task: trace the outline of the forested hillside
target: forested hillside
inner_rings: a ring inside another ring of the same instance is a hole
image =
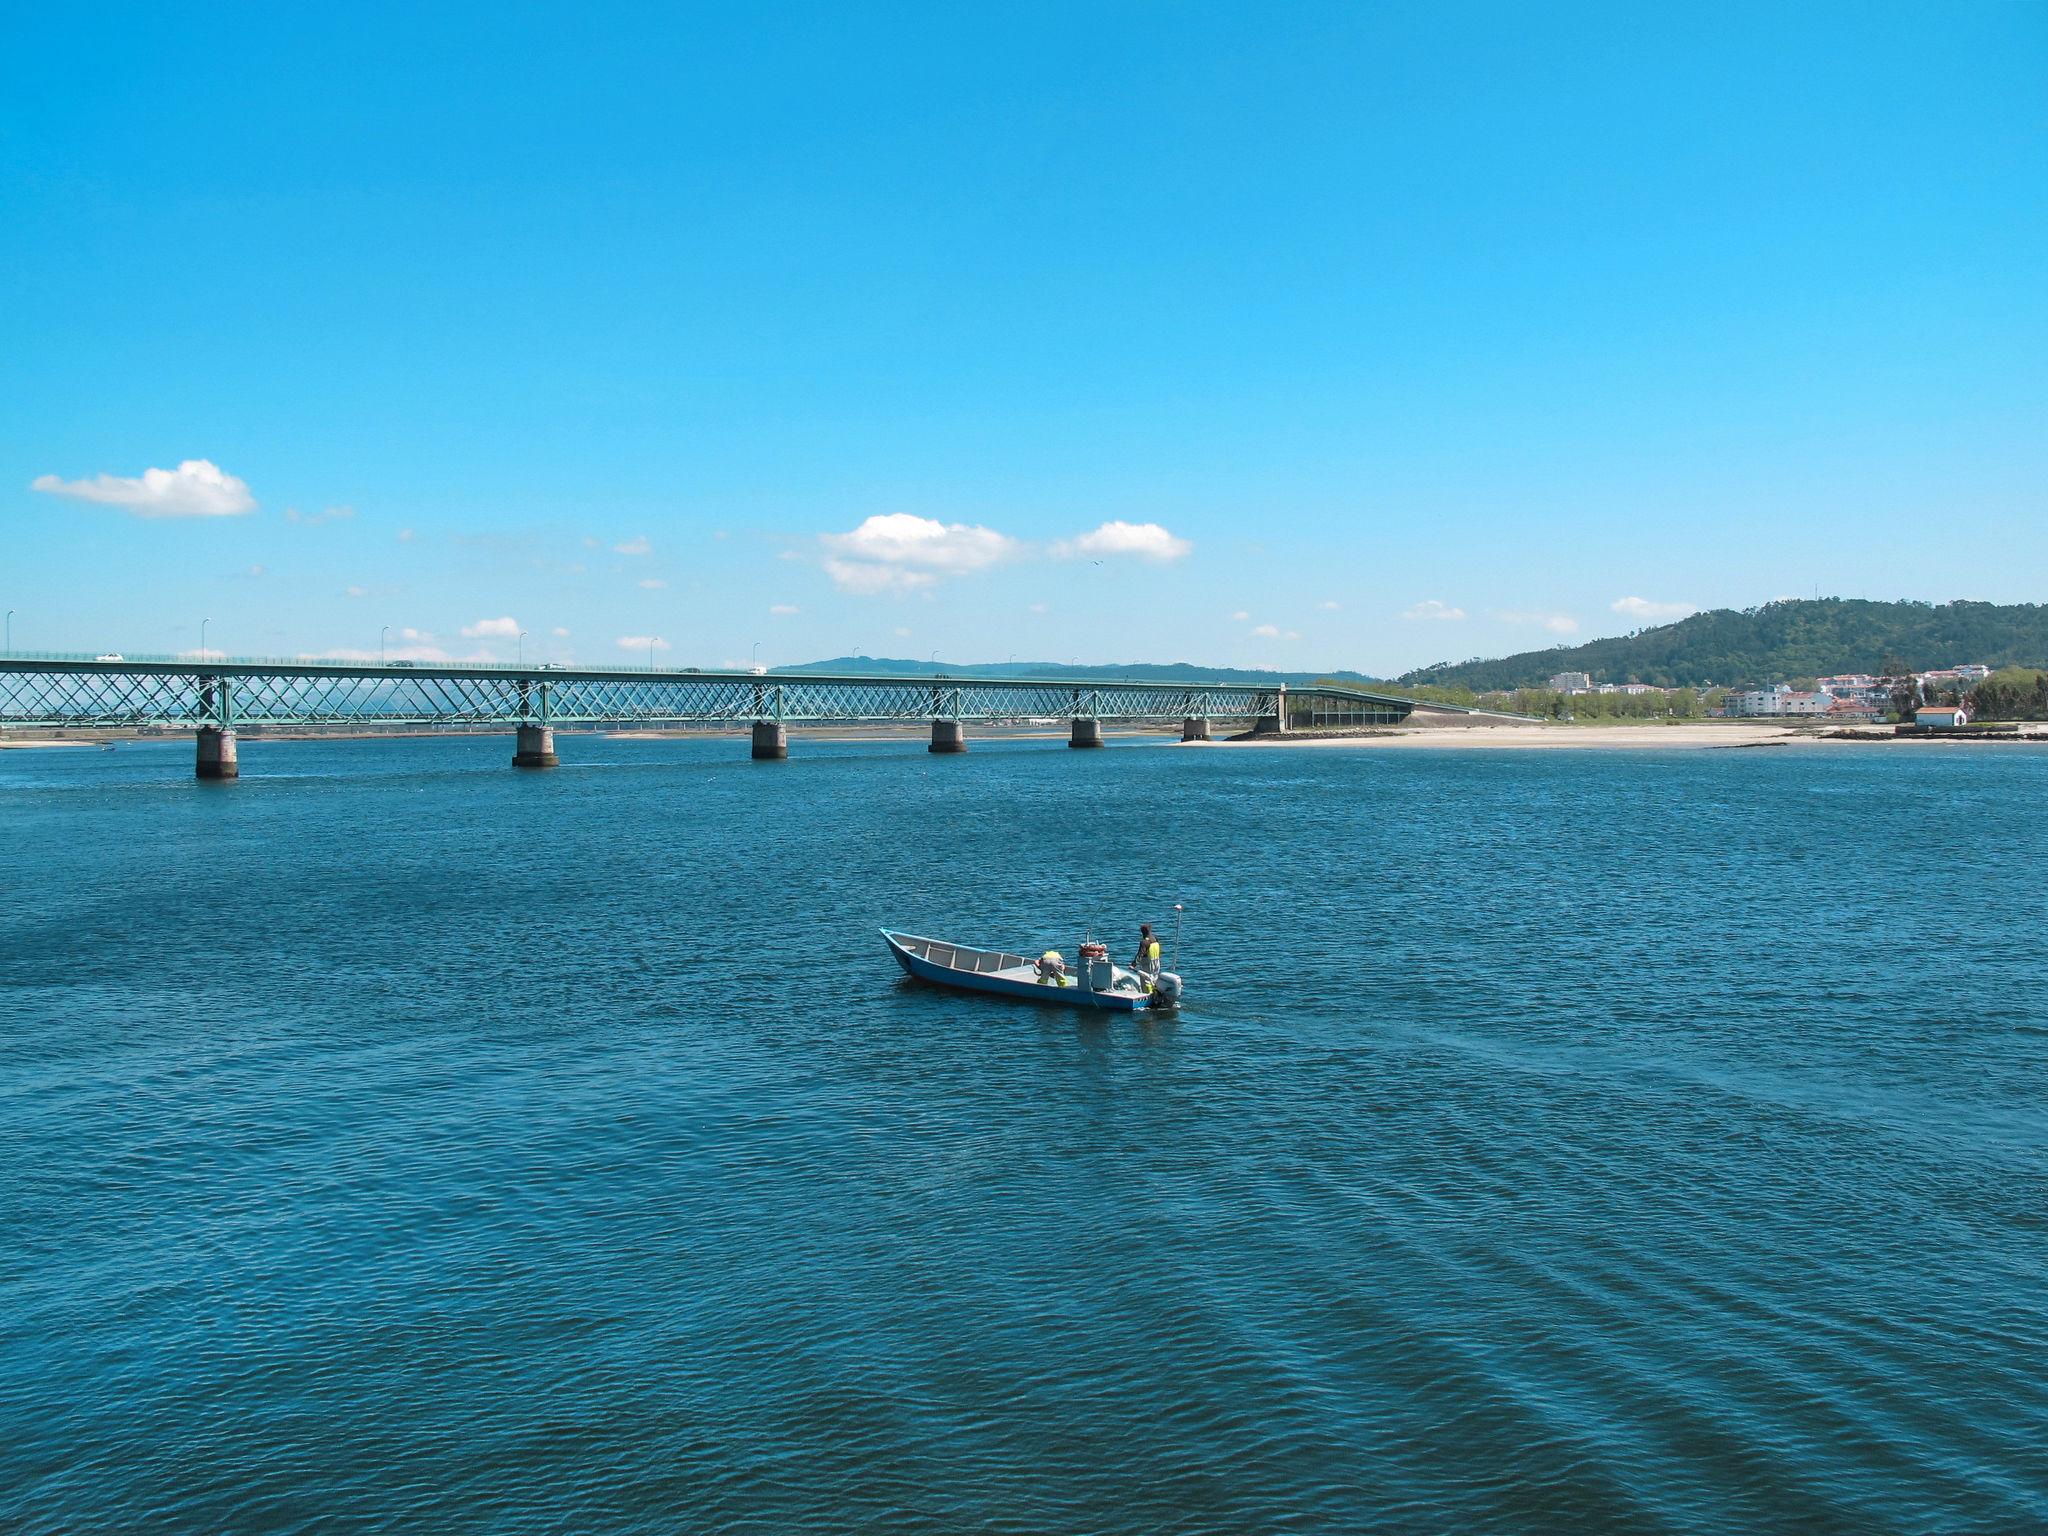
[[[1843,672],[1881,673],[1896,664],[1917,671],[1978,661],[1992,666],[2048,664],[2048,604],[2001,605],[1964,601],[1939,604],[1828,598],[1784,600],[1746,611],[1716,610],[1630,635],[1494,659],[1437,664],[1404,674],[1401,683],[1490,690],[1540,686],[1559,671],[1586,671],[1595,682],[1639,682],[1668,687],[1743,686]]]

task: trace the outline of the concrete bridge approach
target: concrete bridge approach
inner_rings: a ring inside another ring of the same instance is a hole
[[[750,726],[755,760],[786,759],[790,724],[929,723],[931,753],[964,753],[969,725],[1064,725],[1074,748],[1101,747],[1107,726],[1179,727],[1183,740],[1207,740],[1218,723],[1271,732],[1399,724],[1419,706],[1411,699],[1340,687],[1042,678],[838,675],[504,664],[357,663],[298,660],[28,656],[0,655],[0,728],[192,731],[199,778],[232,780],[238,773],[237,730],[246,727],[322,730],[503,727],[515,733],[514,767],[541,768],[557,765],[556,727],[647,726]]]

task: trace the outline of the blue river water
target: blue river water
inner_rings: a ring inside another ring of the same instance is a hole
[[[796,743],[788,764],[747,763],[744,742],[562,738],[561,770],[515,774],[506,738],[244,744],[239,784],[193,783],[188,743],[0,756],[0,1530],[501,1532],[2028,1531],[2048,1528],[2048,752],[2025,748],[1413,752],[992,743],[939,759],[912,743]],[[1029,950],[1102,933],[1119,951],[1185,901],[1183,1014],[1118,1020],[921,990],[900,979],[875,933],[882,925]]]

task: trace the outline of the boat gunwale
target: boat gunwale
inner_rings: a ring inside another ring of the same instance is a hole
[[[983,950],[883,928],[880,932],[905,970],[914,979],[931,984],[1010,997],[1042,1004],[1095,1008],[1099,1010],[1137,1012],[1153,1007],[1151,994],[1122,991],[1100,991],[1077,985],[1049,987],[1034,977],[1013,974],[1021,967],[1030,969],[1035,963],[1029,958],[997,950]],[[976,970],[946,965],[912,947],[912,943],[936,944],[957,952],[963,948],[979,955],[1018,960],[1021,964],[992,970]],[[919,966],[930,968],[932,975],[920,974]]]

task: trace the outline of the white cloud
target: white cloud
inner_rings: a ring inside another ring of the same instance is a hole
[[[1453,606],[1436,599],[1429,599],[1418,602],[1400,615],[1405,620],[1463,621],[1468,617],[1466,611],[1460,607]]]
[[[938,576],[928,572],[908,571],[881,565],[847,561],[829,557],[824,561],[824,568],[835,584],[843,590],[858,595],[873,595],[887,591],[906,592],[935,585]]]
[[[411,627],[404,627],[399,630],[399,634],[402,640],[411,643],[429,644],[434,642],[436,638],[432,633]]]
[[[515,618],[505,617],[482,619],[473,624],[463,626],[460,632],[463,637],[472,639],[491,638],[517,638],[521,628]]]
[[[898,626],[892,631],[893,635],[898,638],[908,638],[913,634],[910,628]]]
[[[390,644],[381,650],[374,648],[339,648],[317,653],[301,653],[298,659],[305,661],[354,661],[358,662],[407,661],[434,663],[448,663],[456,659],[439,647],[430,643],[433,637],[414,630],[399,631],[402,637],[419,643]],[[472,659],[489,660],[488,655],[480,655]]]
[[[259,563],[248,566],[242,574],[249,578],[260,578],[268,574],[267,567]]]
[[[326,522],[351,519],[356,515],[353,506],[342,505],[328,507],[317,513],[302,513],[295,507],[286,507],[285,519],[289,522],[311,526]]]
[[[1611,606],[1612,611],[1619,615],[1647,623],[1665,622],[1684,618],[1698,612],[1696,606],[1682,602],[1657,602],[1634,596],[1628,596],[1616,600]]]
[[[1326,600],[1319,605],[1320,609],[1324,611],[1341,611],[1341,604],[1334,600]]]
[[[344,589],[345,596],[358,599],[368,596],[369,587],[358,584],[351,584]]]
[[[195,660],[226,660],[226,652],[212,648],[192,648],[178,652],[178,659]]]
[[[1555,634],[1569,634],[1577,632],[1580,626],[1576,619],[1565,614],[1524,611],[1497,611],[1494,616],[1502,622],[1520,625],[1535,625]]]
[[[800,609],[797,605],[783,603],[771,605],[768,611],[772,616],[788,616],[800,613]]]
[[[645,578],[637,582],[638,587],[649,590],[658,590],[665,589],[668,584],[665,579],[655,578]]]
[[[931,586],[941,577],[982,570],[1018,553],[1021,547],[1014,539],[985,527],[941,522],[904,513],[872,515],[848,533],[820,535],[820,543],[828,553],[823,568],[841,589],[866,596],[887,591],[908,591]]]
[[[629,651],[667,651],[672,647],[664,638],[656,636],[619,636],[615,643],[619,649]]]
[[[253,511],[258,504],[241,478],[227,474],[207,459],[182,461],[174,471],[152,467],[136,478],[100,474],[89,480],[64,481],[49,473],[38,477],[29,484],[34,491],[124,508],[137,516],[146,518],[231,516]]]
[[[554,637],[561,638],[566,638],[571,634],[568,628],[560,626],[556,626],[552,628],[551,633]]]
[[[1278,638],[1281,632],[1275,624],[1262,624],[1254,628],[1251,632],[1254,636],[1269,638]]]
[[[1231,619],[1236,622],[1243,622],[1248,621],[1251,617],[1248,610],[1237,610],[1230,615]]]
[[[1029,604],[1027,611],[1034,615],[1045,615],[1049,610],[1048,604],[1041,602]]]
[[[1157,522],[1137,524],[1116,520],[1103,523],[1090,532],[1054,545],[1053,552],[1057,558],[1132,556],[1155,563],[1166,563],[1183,558],[1191,552],[1191,542],[1174,535]]]
[[[644,556],[650,554],[652,549],[650,540],[646,536],[642,535],[613,546],[615,553],[630,556]]]
[[[414,540],[415,536],[414,530],[410,528],[401,528],[396,535],[398,542],[410,542]]]

